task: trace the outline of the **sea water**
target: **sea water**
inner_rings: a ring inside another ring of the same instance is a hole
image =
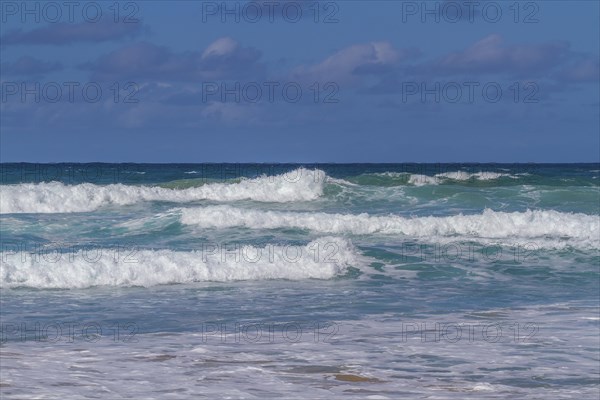
[[[596,164],[301,164],[1,164],[0,209],[1,260],[0,269],[1,302],[0,389],[3,398],[346,398],[369,399],[428,398],[596,398],[600,389],[600,273],[600,166]]]

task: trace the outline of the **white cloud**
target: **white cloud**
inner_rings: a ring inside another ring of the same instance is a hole
[[[359,73],[364,72],[372,72],[394,66],[408,54],[404,51],[395,49],[389,42],[372,42],[364,44],[358,44],[350,46],[338,51],[321,62],[315,65],[309,66],[301,66],[292,71],[292,75],[297,79],[304,79],[324,82],[329,81],[344,82],[356,80]]]

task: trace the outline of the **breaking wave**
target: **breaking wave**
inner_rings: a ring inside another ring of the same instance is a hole
[[[195,251],[145,250],[118,253],[112,249],[95,249],[87,253],[83,250],[49,254],[12,252],[4,251],[0,253],[0,287],[20,287],[66,289],[99,286],[153,286],[163,284],[176,284],[209,281],[219,281],[285,279],[289,280],[314,279],[329,279],[344,274],[350,266],[360,267],[364,258],[346,238],[325,237],[313,241],[304,246],[294,246],[268,245],[264,247],[247,246],[221,247],[216,244],[209,244]]]
[[[359,214],[342,214],[299,212],[267,211],[237,208],[229,206],[211,206],[180,209],[182,224],[211,228],[245,227],[259,229],[296,228],[331,234],[396,234],[419,238],[456,237],[471,239],[552,239],[565,245],[588,247],[598,246],[600,241],[600,217],[591,215],[559,212],[552,210],[539,210],[520,212],[498,212],[487,209],[481,214],[445,216],[441,217],[431,216],[409,218],[396,215],[374,216],[365,213]]]
[[[40,183],[36,184],[28,183],[0,186],[0,214],[21,213],[65,213],[93,211],[108,205],[128,205],[146,201],[186,202],[202,200],[225,201],[252,200],[262,202],[289,202],[314,200],[322,195],[327,175],[322,171],[301,168],[281,175],[260,177],[252,179],[246,179],[233,183],[212,183],[184,189],[173,189],[155,186],[133,186],[121,184],[99,185],[88,183],[69,185],[58,182]]]

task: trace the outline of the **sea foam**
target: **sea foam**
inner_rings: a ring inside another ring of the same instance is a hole
[[[68,253],[25,253],[4,251],[0,253],[0,287],[63,288],[83,288],[95,286],[142,286],[146,287],[163,284],[187,283],[209,281],[263,280],[274,279],[300,280],[305,279],[329,279],[345,273],[349,266],[361,267],[365,259],[346,238],[323,237],[302,246],[269,245],[262,247],[249,246],[223,247],[216,244],[210,244],[193,251],[151,250],[130,251],[118,253],[111,249],[96,249],[86,254],[84,250]]]
[[[591,215],[559,212],[552,210],[528,210],[524,212],[501,212],[485,209],[482,214],[445,216],[429,216],[409,218],[396,215],[374,216],[365,213],[359,214],[344,214],[253,210],[228,206],[181,208],[181,223],[209,228],[245,227],[257,229],[296,228],[331,234],[393,234],[419,238],[454,237],[473,239],[553,239],[566,245],[589,247],[598,246],[600,241],[600,217]]]
[[[224,201],[252,200],[262,202],[289,202],[314,200],[322,195],[326,177],[324,171],[301,168],[285,174],[274,176],[263,176],[234,183],[212,183],[201,186],[184,189],[172,189],[154,186],[133,186],[120,184],[100,185],[88,183],[69,185],[58,182],[39,183],[35,184],[29,183],[0,186],[0,214],[21,213],[65,213],[93,211],[108,205],[127,205],[145,201],[188,202],[201,200]]]

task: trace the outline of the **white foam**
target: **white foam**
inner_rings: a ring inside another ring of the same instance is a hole
[[[518,179],[518,176],[505,173],[500,173],[488,171],[483,171],[474,173],[470,173],[465,171],[455,171],[453,172],[438,173],[433,176],[421,174],[410,174],[406,172],[392,172],[376,173],[372,175],[386,177],[397,178],[408,177],[407,184],[416,186],[435,185],[451,180],[458,181],[466,181],[470,180],[483,181],[495,180],[500,178],[507,177],[513,179]]]
[[[266,211],[238,208],[227,206],[211,206],[205,207],[181,209],[181,223],[209,228],[243,227],[264,229],[291,228],[306,229],[322,233],[339,234],[347,233],[356,234],[397,234],[420,238],[453,237],[496,239],[553,239],[553,247],[559,241],[565,245],[589,247],[600,245],[600,217],[584,214],[564,213],[551,210],[540,210],[520,212],[497,212],[487,209],[481,214],[438,217],[432,216],[409,218],[396,215],[372,216],[365,213],[359,214],[341,214],[298,212]]]
[[[409,178],[408,183],[416,186],[432,185],[436,185],[440,182],[437,181],[439,180],[434,177],[418,174],[411,174]]]
[[[324,237],[311,242],[305,246],[281,246],[269,245],[264,247],[244,246],[233,247],[208,244],[195,251],[148,250],[116,252],[112,249],[95,249],[86,253],[82,251],[46,254],[41,252],[36,253],[0,252],[0,287],[65,288],[83,288],[95,286],[142,286],[146,287],[163,284],[186,283],[205,281],[224,281],[280,279],[296,280],[307,279],[329,279],[344,273],[349,266],[361,267],[364,259],[346,238]]]
[[[339,179],[327,176],[327,183],[331,183],[346,186],[360,186],[356,184],[345,180],[343,179]]]
[[[440,178],[445,178],[453,180],[464,181],[471,180],[473,179],[482,181],[493,180],[498,179],[502,177],[508,177],[513,179],[517,179],[517,177],[509,174],[492,172],[488,171],[483,171],[475,173],[470,173],[463,171],[457,171],[453,172],[449,172],[437,174],[436,173],[435,177]]]
[[[432,176],[421,174],[411,174],[407,172],[393,172],[388,171],[380,173],[366,174],[381,177],[391,178],[398,179],[407,179],[407,183],[410,185],[420,186],[429,185],[437,185],[439,182],[439,180]]]
[[[471,390],[473,391],[484,392],[491,392],[495,391],[494,386],[488,383],[484,382],[480,383],[479,383],[473,386]]]
[[[264,202],[286,202],[314,200],[322,195],[326,174],[322,171],[301,168],[286,174],[274,176],[263,176],[253,179],[245,179],[236,183],[212,183],[197,187],[182,189],[174,189],[151,186],[131,186],[120,184],[114,184],[102,186],[89,183],[69,185],[57,182],[32,184],[0,185],[0,213],[64,213],[92,211],[109,204],[127,205],[145,201],[187,202],[201,200],[225,201],[252,200]]]

